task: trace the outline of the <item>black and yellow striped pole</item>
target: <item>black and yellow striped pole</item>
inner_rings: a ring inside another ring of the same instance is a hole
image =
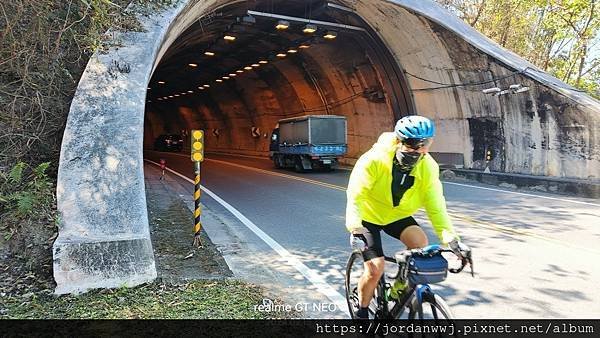
[[[194,193],[194,202],[195,206],[194,211],[194,246],[199,247],[201,246],[201,240],[200,233],[202,226],[200,216],[201,216],[200,201],[201,192],[200,187],[200,164],[204,159],[204,143],[203,139],[204,133],[202,130],[192,130],[191,135],[191,159],[194,163],[195,182]]]

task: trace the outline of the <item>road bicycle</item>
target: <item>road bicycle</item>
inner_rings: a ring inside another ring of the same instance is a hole
[[[375,290],[374,296],[369,305],[369,319],[381,320],[405,318],[412,319],[420,319],[449,320],[453,319],[452,312],[442,297],[434,293],[429,284],[438,283],[446,279],[447,272],[459,273],[469,264],[471,268],[471,275],[474,276],[471,249],[461,251],[461,266],[457,268],[448,268],[448,261],[441,254],[447,252],[454,253],[453,251],[436,244],[422,248],[401,251],[395,254],[394,258],[385,256],[385,262],[394,263],[398,271],[393,275],[383,274]],[[355,319],[355,312],[358,308],[359,301],[358,292],[358,281],[364,270],[362,252],[354,251],[350,256],[346,268],[345,285],[347,302],[351,317]],[[386,282],[386,277],[393,282],[397,281],[407,285],[395,299],[390,297],[391,284]],[[403,317],[406,313],[408,317]]]

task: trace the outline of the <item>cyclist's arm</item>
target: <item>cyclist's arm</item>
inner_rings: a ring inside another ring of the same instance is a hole
[[[434,162],[429,173],[428,182],[429,183],[424,190],[423,201],[425,209],[429,219],[433,226],[435,232],[442,243],[446,244],[450,242],[454,239],[459,239],[459,237],[456,233],[446,209],[446,202],[444,197],[442,184],[439,178],[439,166]]]
[[[364,153],[356,163],[351,173],[347,190],[346,225],[347,230],[351,232],[362,227],[362,219],[360,213],[360,204],[364,202],[367,193],[371,188],[375,181],[375,170],[376,163],[370,159],[368,153]]]

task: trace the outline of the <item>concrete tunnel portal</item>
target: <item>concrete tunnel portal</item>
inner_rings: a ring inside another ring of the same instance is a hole
[[[210,15],[195,22],[173,42],[160,61],[149,83],[146,109],[144,147],[149,150],[159,134],[185,134],[191,129],[205,129],[207,151],[265,156],[268,152],[270,132],[279,119],[308,114],[319,115],[342,115],[348,117],[349,159],[355,159],[368,148],[381,131],[389,130],[398,117],[416,113],[404,74],[383,41],[377,35],[360,17],[346,8],[320,0],[306,1],[275,1],[254,1],[250,7],[247,3],[236,3],[219,8]],[[261,136],[252,136],[251,128],[258,128]]]
[[[309,114],[346,116],[348,123],[348,153],[344,161],[350,165],[371,146],[381,132],[390,130],[397,118],[410,114],[424,115],[436,121],[437,133],[432,151],[439,162],[460,167],[506,173],[597,180],[600,169],[600,103],[498,46],[430,0],[264,0],[248,1],[226,0],[179,0],[147,16],[147,9],[134,4],[128,9],[137,13],[144,30],[112,33],[118,44],[91,57],[73,99],[63,138],[57,184],[57,205],[60,215],[59,234],[53,246],[56,293],[78,292],[94,288],[134,285],[154,280],[157,274],[149,231],[144,184],[143,154],[160,134],[205,129],[206,152],[267,156],[271,130],[280,118]],[[502,88],[502,95],[488,95],[481,90],[492,87]],[[290,23],[286,30],[275,29],[280,19]],[[311,34],[303,32],[308,23],[318,28]],[[260,135],[253,138],[251,128],[259,128]],[[226,41],[225,36],[235,37],[235,41]],[[336,35],[334,39],[324,38],[326,34]],[[522,90],[508,89],[513,85]]]

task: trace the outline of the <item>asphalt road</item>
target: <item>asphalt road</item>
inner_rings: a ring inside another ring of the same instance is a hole
[[[518,192],[487,185],[456,181],[444,183],[445,195],[453,221],[464,242],[473,248],[476,275],[473,279],[469,273],[450,275],[445,282],[434,287],[446,300],[458,318],[600,318],[600,292],[598,288],[600,277],[600,201],[531,192]],[[298,174],[291,171],[274,169],[270,161],[256,158],[209,155],[202,165],[202,184],[233,207],[343,296],[343,272],[349,252],[348,235],[344,226],[345,202],[345,189],[350,172],[346,170]],[[147,152],[145,157],[156,161],[160,158],[165,158],[169,167],[192,178],[192,166],[188,156],[182,154]],[[384,235],[384,250],[390,255],[403,248],[400,242]],[[437,241],[425,214],[420,212],[416,217],[428,234],[431,243]],[[288,271],[300,286],[311,287],[309,280],[291,267]],[[201,201],[210,209],[228,212],[212,198],[204,194]],[[248,241],[265,241],[249,231]],[[271,250],[267,245],[260,250]]]

